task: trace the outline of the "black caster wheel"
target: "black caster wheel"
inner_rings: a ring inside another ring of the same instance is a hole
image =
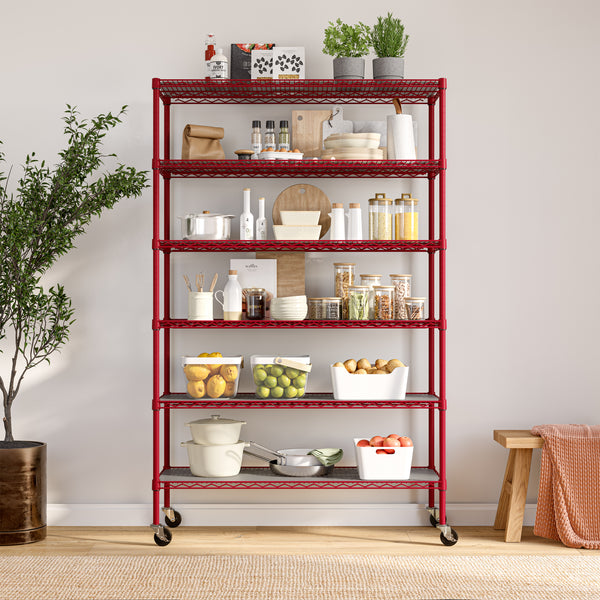
[[[449,539],[445,537],[443,531],[440,535],[440,539],[443,545],[448,546],[452,546],[456,544],[458,540],[458,536],[457,532],[453,529],[451,529],[451,532],[454,538],[454,540],[449,540]]]
[[[430,514],[429,519],[430,523],[432,527],[437,527],[438,523],[438,522],[434,516]]]
[[[165,518],[165,523],[168,527],[175,528],[179,526],[182,522],[182,518],[181,514],[177,511],[174,511],[174,520],[169,519],[166,515]]]
[[[164,535],[165,539],[160,538],[157,534],[154,534],[154,540],[157,545],[163,547],[168,545],[172,540],[172,534],[169,529],[165,528],[164,529]]]

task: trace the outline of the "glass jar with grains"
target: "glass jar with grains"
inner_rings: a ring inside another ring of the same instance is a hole
[[[367,286],[349,286],[348,291],[348,304],[349,320],[369,320],[368,301],[370,288]]]
[[[375,304],[374,320],[393,320],[393,314],[394,292],[394,286],[374,286]]]
[[[407,313],[407,318],[410,320],[420,320],[425,318],[425,307],[424,307],[426,298],[406,297],[405,301]]]
[[[385,197],[385,194],[377,193],[373,199],[369,199],[369,238],[373,240],[389,240],[393,239],[392,234],[393,229],[392,220],[392,208],[393,200]]]
[[[412,275],[408,274],[390,274],[390,279],[395,290],[394,295],[394,320],[404,320],[408,319],[405,302],[405,298],[411,296],[411,285]]]
[[[334,293],[336,297],[342,298],[342,319],[348,319],[348,287],[354,284],[355,278],[355,263],[334,263]]]
[[[365,285],[370,288],[369,293],[369,319],[374,319],[374,296],[373,287],[376,286],[381,285],[381,274],[360,274],[361,282],[360,280],[360,285]]]
[[[401,198],[395,200],[395,240],[419,240],[418,227],[418,223],[419,217],[417,209],[418,199],[412,197],[410,193],[402,194]]]

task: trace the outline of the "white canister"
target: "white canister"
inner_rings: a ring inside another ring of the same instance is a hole
[[[407,114],[395,114],[387,116],[387,158],[390,160],[416,160],[416,154],[412,116]]]
[[[188,292],[188,320],[213,320],[213,292]]]
[[[329,215],[331,219],[330,234],[330,240],[345,240],[345,217],[342,203],[332,203],[332,211]]]
[[[348,220],[348,231],[347,240],[364,240],[362,229],[362,215],[360,205],[359,203],[349,203]]]

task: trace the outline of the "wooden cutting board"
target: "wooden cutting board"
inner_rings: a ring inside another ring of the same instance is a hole
[[[329,214],[331,211],[331,204],[328,198],[323,191],[315,186],[308,184],[296,184],[287,188],[280,193],[274,203],[272,211],[273,225],[282,225],[280,212],[281,210],[320,211],[319,225],[321,225],[321,230],[320,239],[329,231],[331,221]]]
[[[278,252],[256,252],[256,259],[273,259],[277,260],[277,297],[283,297],[305,295],[305,252]]]
[[[331,110],[299,110],[297,111],[292,111],[292,149],[297,149],[304,153],[304,157],[320,157],[321,153],[323,138],[322,139],[323,123],[332,115]]]

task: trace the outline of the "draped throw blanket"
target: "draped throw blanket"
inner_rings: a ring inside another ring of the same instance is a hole
[[[583,425],[540,425],[533,428],[531,432],[542,437],[544,441],[542,452],[540,482],[534,534],[543,537],[560,541],[567,546],[577,548],[600,549],[600,425],[593,426]]]

